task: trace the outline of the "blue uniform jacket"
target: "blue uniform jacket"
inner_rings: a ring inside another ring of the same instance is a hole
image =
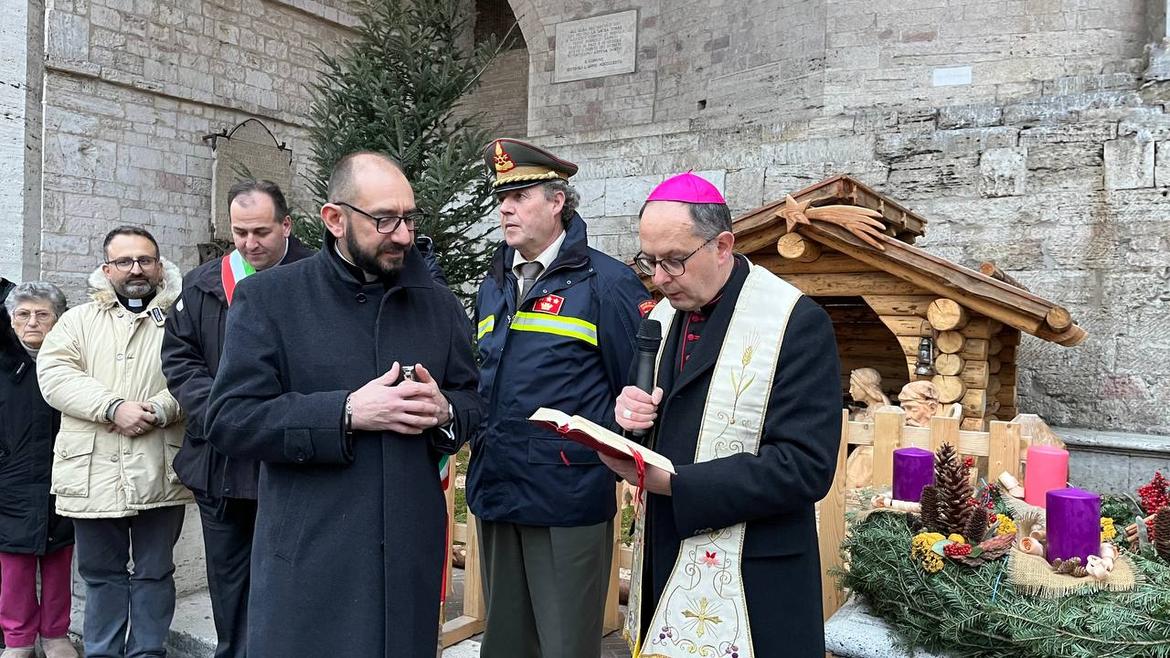
[[[481,373],[480,392],[487,405],[488,416],[473,441],[467,484],[468,502],[473,513],[481,519],[540,526],[581,526],[604,522],[615,514],[614,476],[593,451],[526,420],[539,407],[552,407],[620,431],[613,419],[614,400],[626,383],[635,353],[635,338],[640,319],[639,305],[651,298],[631,268],[588,246],[585,222],[575,214],[558,257],[518,305],[516,298],[516,278],[511,270],[514,250],[502,244],[477,295],[476,318]]]

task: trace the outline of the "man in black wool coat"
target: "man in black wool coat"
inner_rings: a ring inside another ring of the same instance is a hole
[[[440,455],[455,453],[479,424],[482,414],[468,320],[462,306],[448,289],[435,283],[412,239],[418,212],[411,187],[397,162],[378,153],[360,152],[344,156],[334,167],[321,215],[327,231],[325,246],[316,256],[247,277],[236,287],[220,368],[211,391],[206,420],[207,439],[225,455],[261,461],[257,524],[253,550],[248,636],[250,658],[342,657],[433,658],[436,649],[439,603],[445,548],[446,510],[439,469]],[[399,381],[405,365],[414,366],[415,381]]]

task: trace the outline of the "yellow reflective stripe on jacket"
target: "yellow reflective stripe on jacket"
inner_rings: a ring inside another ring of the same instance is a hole
[[[511,324],[511,328],[515,330],[546,333],[578,339],[596,347],[598,345],[596,325],[577,318],[557,316],[543,313],[525,312],[517,312]]]
[[[494,315],[489,315],[478,323],[477,339],[482,339],[487,334],[492,332],[494,328]]]

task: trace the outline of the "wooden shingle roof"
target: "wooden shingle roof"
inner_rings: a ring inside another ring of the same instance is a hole
[[[801,236],[937,295],[951,299],[970,309],[1042,339],[1067,346],[1077,345],[1087,337],[1085,330],[1077,325],[1065,307],[1022,289],[934,255],[913,245],[913,240],[924,233],[926,220],[888,197],[847,176],[836,176],[794,193],[791,201],[781,200],[762,206],[733,220],[737,251],[747,254],[764,250],[774,254],[778,240],[789,231],[789,225],[779,213],[787,206],[808,202],[811,208],[828,205],[849,205],[869,209],[885,227],[884,233],[866,233],[866,240],[842,225],[812,218],[808,223],[797,224],[791,229]],[[880,248],[870,245],[870,241],[878,242]]]

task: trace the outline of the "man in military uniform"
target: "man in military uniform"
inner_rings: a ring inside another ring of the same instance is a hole
[[[612,556],[615,479],[593,451],[526,420],[540,406],[582,416],[617,431],[612,412],[614,401],[625,382],[634,356],[640,305],[646,308],[650,296],[629,267],[587,246],[586,223],[575,210],[580,196],[567,182],[577,166],[533,145],[502,138],[487,145],[484,155],[489,172],[493,173],[504,240],[479,291],[476,308],[481,368],[480,392],[488,403],[488,417],[474,441],[467,485],[469,505],[480,522],[487,616],[481,655],[486,658],[544,656],[595,658],[599,655],[604,607]]]

